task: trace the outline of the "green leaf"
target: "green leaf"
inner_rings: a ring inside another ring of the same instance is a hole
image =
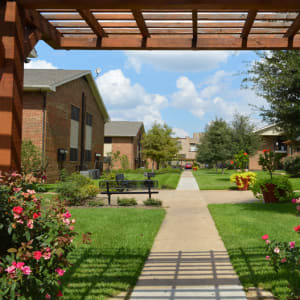
[[[13,248],[9,248],[7,251],[7,252],[12,253],[16,253],[17,251],[17,249]]]
[[[8,234],[11,235],[12,231],[12,227],[10,225],[8,228]]]
[[[30,233],[31,232],[27,231],[25,232],[25,236],[28,242],[30,239]]]

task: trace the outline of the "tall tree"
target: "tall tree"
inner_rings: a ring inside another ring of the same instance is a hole
[[[179,149],[176,139],[172,139],[172,129],[168,126],[166,124],[162,125],[155,123],[149,131],[143,135],[142,142],[142,152],[145,157],[151,159],[153,163],[152,166],[152,171],[154,168],[154,162],[156,162],[158,169],[161,162],[164,162],[172,159],[178,153]]]
[[[231,129],[225,121],[217,118],[206,127],[202,141],[198,148],[198,153],[197,158],[199,162],[206,163],[210,163],[208,164],[214,163],[218,169],[218,164],[221,163],[222,169],[224,173],[224,169],[225,161],[231,158],[233,154],[231,144],[232,138],[232,134]]]
[[[255,126],[251,122],[249,116],[247,116],[236,113],[231,123],[232,135],[232,152],[236,154],[241,151],[246,152],[250,155],[255,154],[259,148],[261,143],[261,139],[259,135],[255,131]]]
[[[254,88],[258,95],[262,96],[268,103],[268,107],[260,107],[261,115],[265,121],[272,123],[276,123],[279,128],[283,129],[290,139],[295,140],[300,136],[300,51],[295,51],[284,50],[278,51],[264,52],[260,54],[260,59],[253,63],[247,72],[247,76],[244,80],[245,86]]]

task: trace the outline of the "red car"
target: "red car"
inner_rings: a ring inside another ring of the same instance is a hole
[[[186,163],[185,165],[185,169],[192,169],[192,164],[190,163]]]

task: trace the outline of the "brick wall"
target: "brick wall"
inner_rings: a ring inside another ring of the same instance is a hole
[[[80,110],[81,119],[82,91],[85,93],[86,105],[86,112],[90,113],[93,117],[92,144],[92,157],[91,162],[85,162],[88,168],[95,168],[95,153],[100,153],[103,157],[104,131],[104,121],[100,111],[88,84],[84,78],[80,78],[57,88],[56,92],[50,92],[47,94],[46,107],[46,126],[45,153],[49,164],[47,170],[47,174],[48,182],[53,182],[58,179],[60,166],[57,160],[57,149],[62,148],[69,150],[63,166],[69,173],[74,172],[80,163],[80,151],[81,131],[79,128],[79,138],[78,161],[74,162],[70,162],[70,135],[71,113],[71,105],[77,106]],[[32,109],[27,114],[40,115],[36,112],[41,110],[37,108],[40,106],[39,101],[35,101],[36,97],[34,92],[29,94],[25,93],[24,103],[32,103]],[[24,132],[30,132],[33,126],[31,122],[32,118],[25,117],[24,124]],[[40,138],[36,138],[34,141],[35,144],[41,144]],[[38,117],[33,117],[36,122],[34,126],[38,124]],[[29,137],[29,133],[23,135]],[[32,139],[34,134],[31,133]],[[37,102],[35,106],[33,102]],[[81,120],[79,122],[81,125]]]
[[[127,155],[129,162],[129,168],[133,169],[134,167],[134,138],[132,137],[112,137],[112,152],[115,152],[120,151],[120,154],[123,155]],[[121,168],[121,164],[120,161],[114,163],[114,169],[119,169]]]

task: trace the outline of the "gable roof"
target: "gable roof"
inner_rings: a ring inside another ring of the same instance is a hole
[[[96,100],[98,106],[104,118],[105,122],[109,122],[109,116],[100,94],[92,75],[89,70],[74,70],[52,69],[24,69],[24,84],[23,91],[48,91],[55,92],[57,87],[82,77],[86,77],[87,81]]]
[[[279,136],[283,135],[283,132],[278,129],[276,124],[271,124],[257,130],[255,130],[255,134],[256,133],[262,136]]]
[[[144,128],[143,123],[144,122],[124,121],[113,121],[105,124],[105,128],[104,135],[107,137],[134,137],[137,135],[141,128]]]

